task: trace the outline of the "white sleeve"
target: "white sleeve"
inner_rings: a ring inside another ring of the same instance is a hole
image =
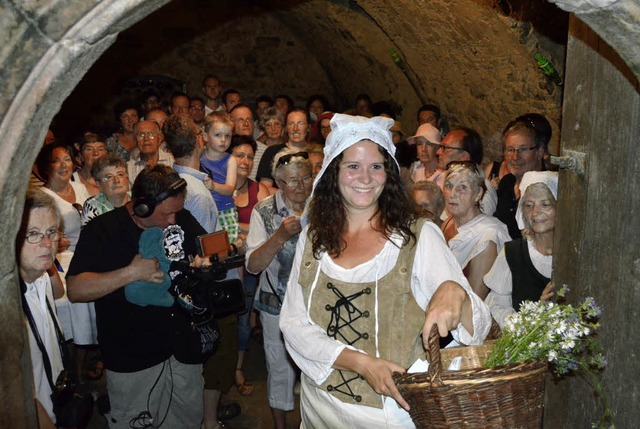
[[[287,350],[299,368],[316,383],[320,384],[326,380],[333,371],[333,365],[338,356],[346,346],[339,342],[327,336],[325,330],[311,321],[307,313],[306,304],[304,300],[301,286],[298,282],[299,270],[307,236],[306,229],[300,234],[283,304],[281,310],[279,323],[285,342]]]
[[[258,211],[254,209],[251,213],[249,231],[246,240],[247,249],[245,255],[245,267],[249,273],[250,272],[248,268],[250,258],[252,253],[269,239],[262,217]],[[255,275],[259,273],[251,273]]]
[[[504,326],[507,316],[516,312],[512,305],[512,275],[506,257],[504,247],[498,255],[491,269],[483,278],[485,285],[491,290],[485,300],[490,309],[492,315],[501,328]]]
[[[485,180],[486,191],[481,201],[482,212],[487,215],[491,216],[495,213],[497,206],[497,193],[491,182],[486,179]]]
[[[437,226],[431,222],[425,222],[419,236],[412,276],[412,291],[417,302],[423,309],[427,308],[429,301],[439,286],[446,281],[453,281],[459,284],[464,288],[471,300],[474,330],[474,335],[469,334],[460,323],[456,330],[451,332],[458,343],[470,345],[481,344],[484,340],[491,326],[491,318],[489,310],[485,303],[473,292],[458,263],[448,247],[441,232]]]

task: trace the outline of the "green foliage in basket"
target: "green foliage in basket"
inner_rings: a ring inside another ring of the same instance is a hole
[[[553,372],[558,376],[573,373],[584,375],[604,404],[605,411],[602,418],[594,427],[610,427],[612,414],[609,408],[607,396],[601,383],[594,373],[605,368],[607,362],[602,349],[597,340],[596,332],[600,325],[598,320],[603,310],[597,305],[592,297],[587,297],[579,306],[575,307],[569,304],[559,304],[547,301],[523,302],[518,312],[511,315],[502,329],[502,335],[497,340],[492,351],[487,360],[486,366],[490,367],[514,364],[534,360],[548,361]],[[558,293],[558,297],[563,298],[568,289],[565,285]]]

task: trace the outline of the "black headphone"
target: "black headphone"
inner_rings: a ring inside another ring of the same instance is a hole
[[[152,215],[157,205],[168,198],[177,194],[186,188],[187,183],[182,177],[180,179],[171,184],[167,189],[161,192],[153,198],[142,197],[138,198],[133,201],[133,211],[136,217],[146,218]]]

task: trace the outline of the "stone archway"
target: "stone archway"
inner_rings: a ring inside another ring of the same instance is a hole
[[[1,357],[0,396],[3,410],[0,416],[0,427],[22,428],[35,427],[32,401],[29,394],[24,395],[20,392],[30,392],[31,380],[26,365],[22,331],[14,328],[22,323],[15,267],[15,252],[13,246],[28,180],[28,175],[49,122],[60,106],[89,68],[115,40],[119,33],[166,4],[169,0],[105,0],[97,3],[90,0],[75,1],[53,0],[44,4],[25,1],[1,2],[0,9],[4,24],[0,31],[4,44],[1,54],[4,86],[1,91],[0,153],[2,157],[0,172],[0,191],[3,199],[0,209],[0,232],[4,238],[0,261],[0,348],[3,352]],[[640,76],[640,48],[637,43],[640,33],[640,2],[636,0],[590,0],[556,1],[561,8],[572,11],[592,28],[617,51],[637,77]],[[384,28],[389,31],[394,21],[385,16],[385,2],[381,0],[359,4]]]

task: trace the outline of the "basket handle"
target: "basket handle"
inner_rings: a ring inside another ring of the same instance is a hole
[[[427,358],[429,362],[428,374],[430,383],[442,384],[440,376],[442,369],[442,365],[440,349],[438,326],[434,324],[430,332],[428,340]],[[496,321],[492,317],[492,324],[489,332],[487,336],[486,340],[497,339],[500,335],[501,331],[499,326]]]
[[[442,384],[440,374],[442,370],[442,366],[439,341],[440,337],[438,330],[438,326],[434,324],[431,329],[428,339],[427,357],[429,362],[428,374],[429,380],[432,383]]]

